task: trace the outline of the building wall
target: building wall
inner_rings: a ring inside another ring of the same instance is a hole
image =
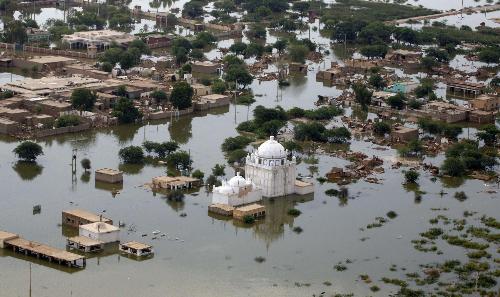
[[[252,164],[245,164],[245,176],[253,182],[260,188],[262,189],[262,195],[265,197],[278,197],[293,194],[295,191],[295,182],[296,170],[294,163],[281,166],[269,167],[259,166]]]
[[[119,230],[113,232],[105,233],[96,233],[80,228],[79,230],[79,234],[80,236],[84,236],[95,240],[101,241],[104,243],[109,243],[116,242],[120,241]]]
[[[214,191],[212,198],[212,204],[223,204],[233,206],[238,206],[248,204],[262,200],[262,191],[259,189],[255,189],[251,191],[240,197],[239,197],[238,193],[227,195],[222,194]]]

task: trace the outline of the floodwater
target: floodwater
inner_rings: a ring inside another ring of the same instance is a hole
[[[160,193],[155,194],[142,186],[156,176],[165,175],[166,168],[162,166],[123,166],[117,157],[118,149],[130,145],[141,145],[145,140],[156,141],[176,140],[182,149],[190,152],[196,169],[201,169],[207,177],[215,163],[226,164],[220,146],[226,137],[238,135],[234,127],[251,117],[256,105],[313,108],[317,95],[338,96],[342,91],[315,81],[315,72],[337,59],[332,53],[323,64],[311,64],[307,76],[291,80],[291,86],[279,90],[276,81],[254,82],[251,87],[258,101],[251,106],[231,106],[177,119],[118,126],[100,130],[40,139],[45,154],[39,158],[36,166],[17,163],[12,151],[19,142],[10,138],[0,138],[0,229],[21,234],[25,238],[64,249],[66,236],[75,233],[60,227],[61,210],[79,208],[106,215],[116,221],[125,222],[127,226],[120,231],[122,241],[135,240],[153,245],[156,253],[153,258],[142,261],[120,256],[113,247],[88,259],[86,269],[68,269],[0,250],[0,296],[28,296],[29,265],[32,264],[32,280],[33,296],[229,296],[307,296],[350,292],[358,296],[386,296],[397,288],[378,282],[382,277],[403,278],[406,272],[421,272],[420,264],[449,259],[467,260],[462,248],[442,246],[443,255],[418,252],[412,247],[411,240],[430,227],[429,219],[443,213],[451,218],[461,218],[465,209],[498,218],[499,209],[498,194],[486,190],[499,190],[496,184],[489,184],[476,180],[431,181],[429,172],[421,171],[420,189],[426,192],[421,200],[415,200],[413,192],[404,188],[402,173],[407,168],[391,169],[397,152],[390,148],[382,148],[367,141],[361,136],[353,138],[350,149],[383,158],[385,173],[373,175],[381,180],[383,184],[373,184],[363,181],[348,185],[350,199],[346,202],[325,195],[325,190],[339,187],[333,184],[316,182],[314,195],[285,197],[264,201],[267,208],[267,218],[251,227],[209,216],[210,193],[204,188],[186,195],[185,202],[170,202]],[[93,171],[90,177],[84,175],[79,163],[82,158],[90,158],[93,170],[104,167],[119,168],[125,172],[123,189],[95,184]],[[317,168],[301,162],[297,172],[303,176],[323,177],[331,168],[347,165],[348,161],[320,153]],[[384,216],[391,209],[399,216],[380,228],[360,230],[380,216]],[[359,278],[359,274],[367,274],[382,290],[374,294]],[[72,149],[77,149],[78,172],[72,176],[71,165]],[[470,198],[461,203],[453,197],[455,191],[464,191]],[[444,155],[426,158],[426,163],[441,164]],[[336,271],[333,265],[348,260],[347,271]],[[295,218],[286,214],[290,208],[298,208],[303,214]],[[153,239],[153,230],[158,230],[169,235]],[[32,207],[38,204],[43,208],[40,214],[33,214]],[[328,42],[312,31],[312,38],[322,43]],[[461,137],[474,137],[475,130],[465,131]],[[226,166],[227,179],[235,174],[233,169]],[[2,74],[2,81],[10,81],[10,74]],[[220,45],[229,46],[234,40],[221,41]],[[293,232],[293,227],[302,227],[303,233]],[[257,263],[255,257],[265,257],[265,262]],[[392,264],[397,265],[398,271],[389,271]],[[348,109],[347,115],[355,116],[359,114]],[[208,55],[220,55],[215,49]],[[337,118],[331,124],[342,125]],[[112,190],[120,190],[114,198]],[[440,195],[441,190],[449,194]]]

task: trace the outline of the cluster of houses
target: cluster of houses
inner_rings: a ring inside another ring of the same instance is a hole
[[[36,137],[79,131],[100,125],[111,125],[117,123],[117,119],[111,116],[111,110],[120,97],[117,92],[121,86],[125,86],[125,95],[121,95],[134,100],[134,104],[142,111],[145,119],[161,119],[230,105],[230,94],[213,94],[211,87],[202,84],[190,74],[185,75],[184,79],[193,87],[194,93],[192,107],[185,110],[177,110],[170,105],[158,106],[150,96],[151,92],[162,89],[169,97],[175,82],[181,78],[176,74],[159,78],[152,76],[143,77],[139,75],[132,78],[122,77],[105,72],[86,64],[78,62],[76,59],[58,56],[44,56],[24,59],[3,59],[3,63],[16,67],[44,69],[58,75],[36,78],[30,78],[4,83],[0,85],[1,92],[10,94],[12,97],[0,101],[0,134],[19,135],[26,133],[31,133]],[[97,98],[93,111],[81,113],[73,108],[71,102],[71,93],[78,88],[85,88],[96,92]],[[73,114],[81,117],[81,127],[77,128],[55,129],[54,124],[59,116]],[[216,75],[220,70],[220,64],[209,62],[196,62],[192,64],[193,70],[203,74]]]

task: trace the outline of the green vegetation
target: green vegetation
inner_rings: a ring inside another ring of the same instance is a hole
[[[141,147],[139,146],[129,146],[121,149],[120,149],[118,154],[120,158],[124,163],[129,164],[140,164],[144,162],[144,153]]]
[[[175,84],[171,93],[170,100],[171,104],[176,108],[180,110],[188,108],[192,106],[192,99],[194,92],[192,87],[186,82],[179,82]]]
[[[118,102],[113,108],[112,115],[118,118],[118,121],[123,124],[126,123],[131,123],[135,122],[141,118],[142,118],[142,114],[134,105],[133,100],[123,97],[121,97]]]
[[[61,115],[55,122],[55,127],[58,128],[74,126],[78,126],[80,123],[80,117],[79,117],[76,115]]]
[[[394,219],[398,216],[396,212],[391,210],[392,211],[390,211],[386,214],[388,218],[393,219]]]
[[[192,160],[189,153],[181,150],[182,151],[177,151],[172,153],[167,156],[167,164],[172,167],[178,170],[188,170],[191,168]]]
[[[191,175],[192,177],[203,181],[204,175],[204,174],[201,170],[197,169],[195,170],[191,173]]]
[[[179,148],[179,144],[177,142],[173,141],[162,142],[160,143],[158,142],[146,141],[142,144],[145,150],[148,154],[152,153],[156,154],[158,158],[164,158],[174,152]]]
[[[30,141],[25,141],[21,143],[13,150],[13,151],[16,156],[23,161],[30,162],[35,162],[38,156],[43,155],[43,151],[42,147],[38,144],[34,142]]]
[[[391,125],[389,122],[385,121],[379,121],[373,124],[373,133],[378,136],[383,136],[390,133],[391,131]]]
[[[255,218],[253,216],[249,215],[245,215],[243,218],[243,222],[248,225],[253,224],[255,222]]]
[[[416,183],[420,175],[419,172],[418,172],[414,170],[409,170],[404,172],[405,182],[408,183]]]
[[[410,141],[404,146],[398,149],[398,152],[400,156],[405,157],[416,157],[420,156],[424,153],[424,149],[421,141],[416,139]]]
[[[83,158],[85,159],[82,159],[80,163],[81,163],[82,168],[84,169],[85,173],[89,170],[91,169],[91,161],[87,158]]]
[[[232,150],[242,149],[246,147],[247,145],[251,143],[252,139],[248,137],[244,136],[235,136],[237,137],[232,137],[226,138],[222,145],[221,146],[223,151],[225,152],[234,151]]]
[[[88,89],[79,88],[74,90],[73,91],[70,98],[73,108],[74,108],[80,111],[92,111],[93,108],[97,98],[96,92]]]
[[[289,209],[287,213],[288,213],[288,215],[296,217],[300,215],[301,213],[301,211],[297,209],[293,208],[291,209]]]
[[[212,173],[215,177],[224,176],[225,176],[225,165],[217,164],[212,168]]]
[[[438,136],[446,137],[452,140],[457,140],[458,135],[462,133],[462,127],[455,125],[436,120],[433,120],[429,118],[420,118],[418,121],[419,128],[421,128],[424,132]]]
[[[347,128],[343,127],[328,129],[323,125],[317,122],[313,122],[309,123],[298,123],[294,128],[294,139],[298,141],[314,141],[318,142],[341,143],[346,143],[351,138],[351,134]]]
[[[444,174],[451,176],[464,176],[467,172],[475,170],[486,170],[498,164],[496,151],[483,148],[480,148],[477,142],[470,140],[463,140],[451,146],[446,152],[446,158],[441,168]]]

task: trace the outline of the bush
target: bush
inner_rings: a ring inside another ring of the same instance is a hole
[[[386,214],[388,218],[393,219],[397,217],[398,216],[396,212],[394,211],[390,211]]]
[[[217,177],[220,176],[225,176],[225,165],[217,164],[212,168],[212,174]]]
[[[204,174],[201,170],[197,169],[198,170],[194,170],[191,174],[192,177],[198,179],[203,180],[204,176]]]
[[[301,213],[301,211],[297,209],[296,209],[292,208],[294,209],[289,209],[288,211],[288,215],[296,217],[300,215]]]
[[[375,135],[382,136],[391,132],[391,126],[389,122],[383,121],[379,121],[373,124],[373,132]]]
[[[65,127],[76,126],[80,124],[80,119],[78,116],[74,115],[61,115],[55,122],[55,127],[58,128]]]
[[[81,160],[81,165],[83,169],[84,169],[86,173],[87,171],[87,170],[91,169],[91,161],[87,158],[85,158]]]
[[[24,141],[16,147],[13,151],[16,156],[20,159],[24,161],[34,162],[38,156],[43,155],[43,151],[41,146],[38,144],[34,142],[28,141]]]
[[[144,153],[141,147],[137,146],[129,146],[124,148],[120,149],[119,154],[120,159],[125,163],[132,164],[140,164],[144,162]]]
[[[417,171],[413,170],[409,170],[404,173],[404,175],[406,183],[416,183],[420,175]]]
[[[244,136],[235,136],[237,137],[232,137],[226,138],[222,145],[221,145],[223,152],[227,152],[239,149],[243,149],[253,140],[248,137]]]
[[[248,224],[253,224],[255,222],[255,218],[253,216],[249,215],[245,215],[243,218],[243,221],[244,223],[250,225]]]

